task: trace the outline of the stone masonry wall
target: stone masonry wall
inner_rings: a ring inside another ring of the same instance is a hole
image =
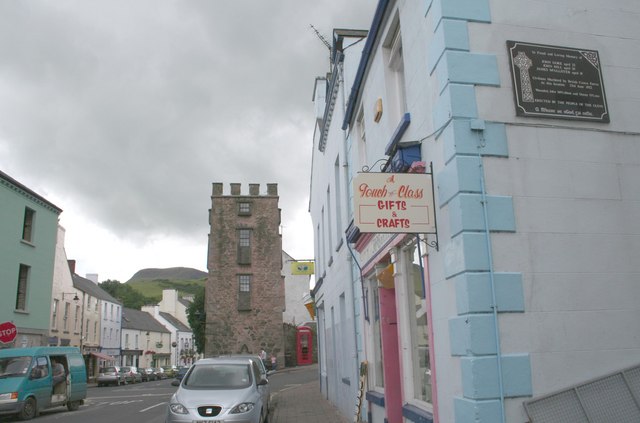
[[[279,233],[280,213],[276,184],[267,184],[267,195],[260,195],[259,184],[249,184],[249,195],[241,195],[241,184],[231,184],[231,195],[224,195],[222,183],[213,183],[212,207],[210,211],[210,227],[208,261],[209,276],[206,287],[205,307],[207,319],[205,355],[209,357],[226,354],[252,353],[257,354],[262,348],[269,354],[276,354],[279,364],[284,362],[284,342],[283,338],[284,282],[282,274],[282,239]],[[250,264],[238,264],[238,231],[242,228],[251,229]],[[251,285],[248,307],[239,307],[240,299],[238,275],[250,275]],[[250,203],[251,213],[246,215],[239,214],[239,203]]]

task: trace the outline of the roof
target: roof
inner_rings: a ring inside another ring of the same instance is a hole
[[[191,305],[191,301],[188,300],[183,298],[178,298],[178,302],[185,306],[185,307],[189,307]]]
[[[159,315],[166,320],[178,330],[178,331],[183,332],[192,332],[191,328],[187,326],[171,314],[164,312],[159,312]]]
[[[107,292],[98,286],[97,284],[90,280],[82,277],[74,273],[72,276],[73,280],[73,284],[74,288],[78,289],[90,295],[99,299],[121,305],[123,304],[118,300],[113,297]]]
[[[10,184],[22,191],[23,193],[28,195],[39,201],[44,205],[51,208],[59,214],[62,212],[62,209],[47,200],[43,197],[19,182],[11,177],[7,174],[1,171],[0,172],[0,180],[4,180],[5,182]]]
[[[139,310],[124,307],[122,313],[122,329],[133,329],[165,333],[171,333],[149,313]]]

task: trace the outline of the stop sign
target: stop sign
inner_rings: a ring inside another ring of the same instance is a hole
[[[5,322],[0,325],[0,342],[5,343],[9,343],[13,342],[17,335],[17,329],[14,323],[10,322]]]

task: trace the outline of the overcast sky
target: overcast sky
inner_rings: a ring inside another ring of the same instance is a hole
[[[212,182],[224,182],[226,194],[231,182],[243,183],[243,193],[248,193],[248,183],[260,183],[263,194],[267,183],[277,183],[282,211],[283,249],[297,259],[313,258],[313,232],[308,211],[310,166],[314,119],[312,97],[315,77],[328,72],[328,50],[308,25],[312,24],[330,41],[333,28],[369,29],[377,1],[373,0],[54,0],[1,0],[0,5],[0,169],[63,209],[60,220],[66,231],[66,257],[77,260],[77,274],[98,273],[100,282],[111,278],[125,282],[139,269],[184,266],[206,271],[208,220]]]

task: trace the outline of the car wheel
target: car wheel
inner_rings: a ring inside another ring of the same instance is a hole
[[[67,409],[70,411],[75,411],[79,409],[80,405],[80,401],[69,401],[67,404]]]
[[[37,412],[37,403],[34,397],[30,397],[25,400],[23,407],[18,416],[20,420],[28,420],[32,419],[36,416]]]

